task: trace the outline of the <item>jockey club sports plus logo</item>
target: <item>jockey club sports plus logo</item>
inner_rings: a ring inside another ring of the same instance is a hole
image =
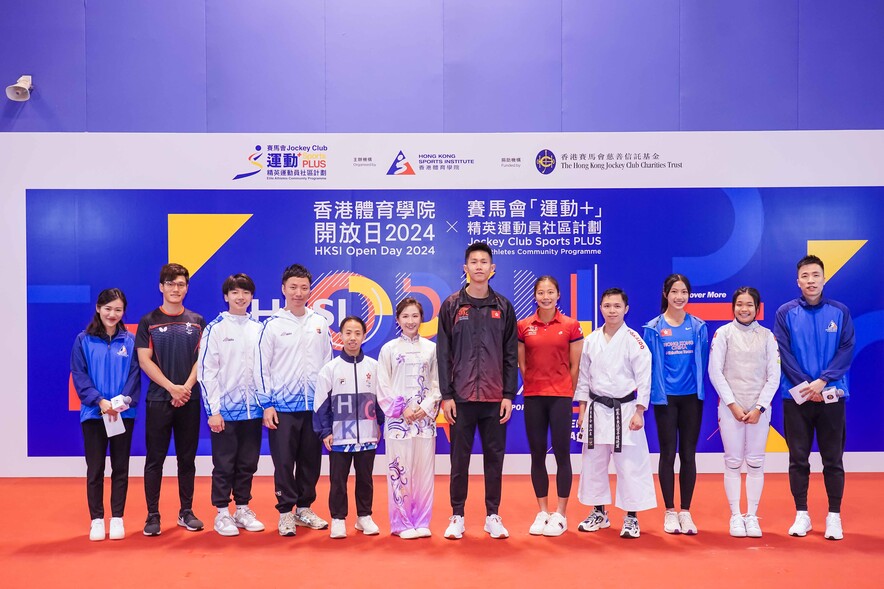
[[[535,162],[536,168],[540,174],[547,175],[553,172],[556,166],[557,161],[554,153],[548,149],[544,149],[539,152],[536,157]]]
[[[263,154],[261,145],[255,145],[255,151],[247,157],[249,164],[256,167],[257,169],[250,171],[241,173],[234,176],[233,180],[237,180],[249,177],[259,173],[264,167],[259,161]]]
[[[413,168],[402,151],[400,150],[394,160],[386,175],[395,175],[399,176],[404,175],[415,175],[415,172]]]
[[[234,181],[248,178],[260,173],[267,180],[326,180],[327,170],[328,147],[324,144],[298,145],[281,143],[283,144],[267,144],[263,150],[261,145],[256,145],[253,152],[247,156],[248,165],[252,166],[257,169],[245,169],[233,177]]]

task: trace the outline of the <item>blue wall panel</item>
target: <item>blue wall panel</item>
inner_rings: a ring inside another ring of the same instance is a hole
[[[12,84],[22,75],[33,75],[35,89],[29,102],[19,103],[6,100],[4,92],[0,97],[3,103],[0,109],[0,131],[19,131],[46,132],[50,131],[77,132],[86,130],[85,53],[85,8],[82,2],[71,2],[67,0],[31,0],[27,2],[17,2],[14,9],[6,1],[0,12],[0,92]]]
[[[826,2],[818,0],[804,0],[801,4],[799,24],[800,45],[799,58],[799,126],[803,129],[884,129],[884,9],[884,3],[879,0],[861,1]]]
[[[270,0],[243,2],[229,0],[206,4],[206,81],[208,132],[324,132],[326,118],[325,31],[324,2],[286,3]]]
[[[372,3],[209,0],[88,0],[33,0],[4,3],[0,20],[0,89],[26,72],[35,76],[36,93],[26,105],[4,101],[0,109],[0,131],[77,132],[448,132],[730,130],[884,128],[884,3],[879,0],[747,0],[735,3],[700,0],[570,0],[540,4],[526,0],[424,0],[380,0]]]
[[[670,131],[679,129],[679,85],[678,80],[679,58],[678,0],[664,0],[652,3],[635,0],[612,2],[604,0],[563,0],[563,131]]]
[[[561,5],[557,3],[515,2],[508,0],[490,0],[482,3],[465,0],[446,0],[444,8],[443,28],[444,42],[444,132],[561,132],[562,77]]]
[[[154,0],[150,2],[135,0],[91,0],[86,6],[87,120],[88,130],[98,132],[206,132],[206,65],[205,2],[198,1]]]
[[[681,0],[681,64],[680,75],[681,107],[681,130],[773,130],[797,128],[798,66],[798,0],[772,2],[761,0],[728,3],[710,2],[706,0]]]
[[[368,3],[328,2],[326,16],[327,132],[442,132],[442,99],[443,91],[442,68],[442,1],[403,3],[398,0],[381,0]]]

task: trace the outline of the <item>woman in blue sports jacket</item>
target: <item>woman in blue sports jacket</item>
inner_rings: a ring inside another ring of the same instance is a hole
[[[103,501],[105,459],[109,445],[112,469],[110,539],[121,539],[125,536],[123,517],[128,486],[128,474],[132,435],[137,404],[140,393],[140,371],[134,348],[134,337],[121,322],[127,306],[126,297],[120,289],[112,288],[99,292],[95,313],[87,328],[76,337],[71,354],[71,369],[73,384],[81,402],[80,419],[83,433],[87,474],[87,500],[91,518],[90,541],[105,540],[104,506]],[[104,415],[110,421],[123,420],[125,431],[109,438],[105,428]],[[120,413],[113,409],[110,400],[119,395],[130,397],[129,408]]]
[[[687,276],[673,273],[664,280],[661,307],[662,313],[644,325],[643,338],[648,345],[652,355],[651,402],[653,406],[660,448],[659,479],[665,506],[664,531],[671,534],[697,534],[697,529],[689,511],[696,479],[696,451],[702,417],[704,394],[704,377],[708,355],[708,334],[705,322],[685,312],[685,307],[689,301],[691,287]],[[674,464],[677,450],[680,460],[680,512],[675,512],[674,495]]]

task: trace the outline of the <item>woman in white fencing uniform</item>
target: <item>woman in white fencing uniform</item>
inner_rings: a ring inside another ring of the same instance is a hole
[[[770,404],[780,382],[780,367],[777,343],[771,331],[758,324],[756,318],[760,303],[760,293],[753,287],[740,287],[733,295],[732,303],[735,320],[716,330],[712,341],[709,364],[709,377],[720,398],[718,413],[725,460],[724,483],[727,499],[731,509],[730,534],[735,537],[761,537],[762,533],[758,520],[757,511],[764,483],[763,470],[770,420]],[[747,468],[746,486],[747,504],[746,516],[741,515],[741,471],[744,461]]]

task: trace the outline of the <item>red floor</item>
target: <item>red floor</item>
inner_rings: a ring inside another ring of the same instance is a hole
[[[527,530],[537,511],[528,476],[505,476],[501,515],[512,536],[507,540],[491,540],[483,531],[482,477],[472,477],[466,518],[467,533],[462,541],[442,539],[448,515],[447,477],[438,476],[432,539],[407,541],[388,535],[385,480],[375,478],[375,519],[383,528],[380,537],[366,537],[353,531],[350,518],[347,540],[330,540],[327,532],[299,529],[296,538],[281,538],[277,533],[271,477],[256,478],[252,506],[268,528],[265,532],[224,539],[210,530],[192,533],[176,526],[177,500],[175,478],[166,478],[162,494],[163,534],[149,539],[140,533],[145,514],[141,478],[132,479],[126,518],[127,539],[94,543],[88,540],[89,523],[83,479],[0,479],[4,517],[0,533],[0,588],[21,587],[229,587],[236,586],[353,588],[472,587],[536,587],[543,589],[578,586],[635,588],[644,587],[797,587],[884,587],[877,563],[884,555],[884,519],[880,507],[884,474],[849,474],[843,512],[845,540],[837,542],[823,540],[825,501],[821,475],[814,475],[811,484],[811,512],[815,530],[804,539],[785,535],[794,515],[786,475],[768,475],[760,516],[764,534],[762,539],[734,539],[727,534],[728,517],[720,475],[700,475],[692,511],[701,533],[693,537],[665,535],[662,531],[662,508],[639,514],[643,537],[629,541],[617,537],[623,513],[612,509],[612,528],[591,534],[576,532],[576,525],[588,511],[576,502],[576,477],[569,514],[569,531],[560,538],[529,537]],[[208,501],[210,478],[197,478],[197,513],[210,528],[214,510]],[[327,518],[327,478],[322,477],[315,511]]]

